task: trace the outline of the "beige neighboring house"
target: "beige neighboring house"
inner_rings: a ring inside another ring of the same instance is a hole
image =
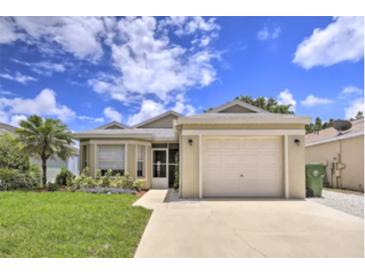
[[[64,167],[68,169],[76,175],[79,173],[79,157],[78,153],[79,153],[77,149],[75,149],[75,154],[72,156],[66,161],[63,160],[57,157],[52,159],[47,160],[47,177],[48,181],[53,182],[54,182],[55,179],[57,174],[58,174],[62,167]],[[15,134],[16,130],[16,127],[4,123],[0,123],[0,135],[6,133],[10,133]],[[39,159],[32,157],[30,161],[40,167],[41,167],[41,162]]]
[[[88,166],[94,177],[98,169],[104,173],[109,169],[124,174],[127,170],[133,177],[145,179],[145,189],[172,187],[175,179],[176,169],[179,168],[179,192],[181,197],[188,198],[221,197],[242,197],[305,198],[305,173],[304,126],[310,122],[310,118],[291,115],[273,114],[241,101],[235,100],[202,114],[185,117],[175,112],[170,111],[131,127],[115,122],[110,123],[96,129],[75,133],[74,137],[80,140],[80,164],[82,168]]]
[[[327,165],[327,172],[326,181],[331,187],[348,189],[364,192],[364,119],[352,121],[352,127],[348,130],[339,135],[337,130],[333,128],[329,128],[322,130],[317,133],[308,134],[305,137],[306,162],[320,162]]]

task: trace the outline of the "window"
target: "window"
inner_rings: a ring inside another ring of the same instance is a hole
[[[87,152],[88,147],[87,145],[83,145],[82,148],[82,164],[81,168],[83,169],[88,166],[88,160],[87,162],[88,158],[87,160],[88,156],[87,154],[88,150]]]
[[[99,145],[98,148],[99,148],[98,152],[98,169],[100,169],[102,175],[103,175],[110,169],[112,170],[112,174],[115,175],[117,174],[124,175],[125,167],[125,149],[124,145]]]
[[[145,177],[145,146],[139,145],[137,145],[137,177]]]

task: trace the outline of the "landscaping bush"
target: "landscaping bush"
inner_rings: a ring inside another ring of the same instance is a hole
[[[138,179],[134,181],[133,184],[133,189],[138,190],[136,191],[141,191],[144,185],[145,181],[142,179]]]
[[[66,186],[72,184],[72,182],[75,178],[75,176],[72,172],[67,169],[63,167],[57,175],[55,179],[55,183],[59,186]]]
[[[11,134],[4,134],[0,136],[0,168],[5,168],[16,169],[22,171],[26,171],[31,168],[30,159],[28,155],[24,153],[22,149],[23,147],[21,143]]]
[[[59,189],[59,185],[56,183],[48,183],[48,191],[52,192],[60,190]]]
[[[123,177],[119,174],[112,176],[112,170],[108,170],[103,176],[100,170],[97,169],[95,179],[90,176],[89,168],[85,168],[82,172],[81,175],[70,181],[67,185],[67,189],[73,191],[80,190],[88,192],[97,193],[133,193],[142,189],[145,183],[143,179],[134,180],[134,179],[127,171]]]
[[[12,190],[19,189],[31,189],[36,186],[39,182],[39,177],[35,176],[31,171],[27,171],[23,172],[21,170],[6,168],[0,168],[0,191]]]
[[[30,163],[29,156],[23,152],[23,146],[13,135],[9,134],[4,134],[0,136],[0,191],[9,190],[22,189],[30,189],[36,186],[40,181],[40,173],[38,167]]]

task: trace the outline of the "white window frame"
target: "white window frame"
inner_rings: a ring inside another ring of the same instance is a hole
[[[136,164],[135,168],[135,172],[136,178],[146,178],[147,166],[146,161],[147,163],[147,146],[145,145],[136,144],[135,153]],[[144,147],[144,151],[143,168],[143,176],[138,176],[138,162],[142,162],[138,159],[138,148],[140,147]]]

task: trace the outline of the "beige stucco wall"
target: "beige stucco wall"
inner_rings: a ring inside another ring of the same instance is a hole
[[[181,193],[182,197],[187,198],[197,198],[199,194],[199,136],[181,136],[181,147],[182,151],[181,156],[181,162],[182,166],[181,173],[182,171],[181,178]],[[188,140],[192,138],[193,144],[189,146]]]
[[[306,162],[320,162],[324,164],[328,164],[326,171],[327,171],[327,180],[330,185],[334,187],[339,187],[359,191],[364,191],[364,136],[358,136],[358,137],[340,140],[332,142],[306,147]],[[341,170],[341,176],[339,180],[336,177],[331,168],[334,158],[340,156],[341,162],[345,164],[345,168]]]
[[[342,172],[342,185],[347,188],[355,190],[359,190],[364,191],[364,136],[348,139],[342,141],[342,160],[346,165]]]
[[[147,153],[146,170],[146,175],[144,188],[149,189],[151,187],[152,169],[152,161],[151,146],[147,146],[146,149],[147,149]]]
[[[288,136],[288,161],[289,167],[288,165],[289,185],[289,198],[298,198],[300,199],[305,198],[305,157],[304,138],[303,134],[298,136]],[[299,145],[295,144],[295,139],[299,139],[300,143]]]
[[[128,144],[127,147],[127,160],[128,158],[127,166],[127,170],[131,176],[135,178],[136,176],[136,145],[134,144]]]
[[[328,167],[326,169],[326,182],[330,184],[331,186],[335,186],[336,184],[336,179],[335,177],[331,175],[331,171],[330,166],[332,162],[334,157],[338,157],[337,156],[340,151],[340,142],[329,142],[331,143],[326,143],[319,145],[307,147],[305,148],[306,154],[306,163],[315,162],[326,164],[328,163]]]

